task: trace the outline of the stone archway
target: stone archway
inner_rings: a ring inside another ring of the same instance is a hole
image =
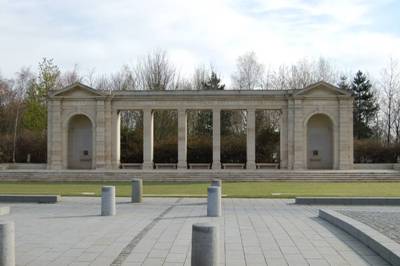
[[[91,121],[86,115],[78,114],[71,117],[68,123],[68,169],[93,169],[93,126]]]
[[[333,169],[334,154],[333,151],[333,124],[331,120],[327,115],[323,114],[315,114],[307,121],[307,165],[308,169]]]

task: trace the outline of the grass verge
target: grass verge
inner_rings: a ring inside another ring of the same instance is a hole
[[[400,197],[400,183],[367,182],[353,183],[327,183],[305,182],[223,182],[223,194],[227,197],[262,198],[293,198],[299,196],[327,196],[350,197],[362,196],[363,197]],[[58,194],[64,196],[99,196],[100,194],[102,185],[116,185],[117,196],[130,196],[131,187],[129,182],[0,182],[0,194]],[[207,190],[208,182],[183,183],[181,182],[144,182],[144,194],[149,196],[172,197],[205,197]]]

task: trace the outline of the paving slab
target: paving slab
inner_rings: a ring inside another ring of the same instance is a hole
[[[6,215],[10,213],[10,207],[8,206],[0,206],[0,216],[2,215]]]
[[[117,215],[108,217],[100,216],[100,198],[64,197],[62,203],[46,205],[29,203],[11,204],[12,214],[3,217],[16,222],[16,255],[17,265],[190,265],[192,224],[202,222],[218,224],[220,231],[220,265],[380,265],[387,265],[386,262],[353,237],[329,223],[318,218],[318,207],[303,205],[295,205],[293,200],[279,199],[223,199],[222,217],[207,217],[207,208],[206,199],[198,198],[146,198],[142,204],[131,204],[129,198],[117,198]]]

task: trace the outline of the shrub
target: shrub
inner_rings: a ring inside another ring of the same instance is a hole
[[[400,144],[385,145],[381,142],[375,140],[367,139],[361,140],[354,140],[354,163],[396,163],[397,158],[400,154]]]

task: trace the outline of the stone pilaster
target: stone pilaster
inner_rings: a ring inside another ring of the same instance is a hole
[[[213,116],[213,158],[212,169],[221,169],[220,148],[221,144],[220,143],[221,136],[220,138],[221,132],[221,109],[217,108],[215,108],[211,111],[213,111],[212,118]]]
[[[105,123],[104,121],[105,127],[105,140],[104,155],[105,167],[108,169],[112,169],[112,118],[111,101],[106,99],[105,104],[105,110],[104,117]]]
[[[352,102],[347,99],[339,99],[339,121],[338,125],[339,139],[339,146],[338,144],[339,152],[339,170],[353,169],[353,115]]]
[[[178,169],[187,169],[187,114],[185,109],[178,109],[178,166],[177,164]]]
[[[153,122],[154,118],[153,117],[153,113],[151,109],[144,109],[143,112],[143,169],[153,169]]]
[[[53,142],[52,138],[53,124],[52,119],[53,115],[52,108],[53,102],[50,100],[48,100],[47,106],[48,110],[47,117],[47,169],[51,169],[52,167],[52,146]]]
[[[52,141],[51,150],[52,148],[51,155],[51,169],[61,169],[67,166],[67,158],[64,158],[63,153],[64,149],[65,150],[69,148],[65,145],[64,147],[63,136],[64,136],[62,128],[61,111],[62,113],[61,106],[61,100],[53,100],[51,109],[52,123],[52,130],[51,135]]]
[[[96,146],[95,149],[96,155],[95,157],[96,169],[103,169],[106,167],[105,162],[105,132],[106,134],[105,125],[105,105],[104,100],[97,100],[96,117],[95,138],[95,142]]]
[[[283,169],[288,169],[288,112],[287,107],[286,107],[281,110],[280,125],[280,130],[279,128],[280,134],[280,168]]]
[[[256,110],[252,108],[248,108],[247,111],[247,159],[246,168],[249,169],[256,169],[256,162],[255,164],[256,156],[255,148],[256,142],[256,133],[255,135],[256,129]]]
[[[294,167],[294,116],[294,101],[291,99],[288,100],[287,121],[287,148],[288,158],[287,156],[288,164],[288,169],[293,169]]]
[[[294,126],[293,130],[294,134],[294,160],[293,169],[305,169],[305,159],[306,155],[305,151],[306,147],[305,148],[304,127],[303,102],[303,99],[295,99],[294,102]]]

